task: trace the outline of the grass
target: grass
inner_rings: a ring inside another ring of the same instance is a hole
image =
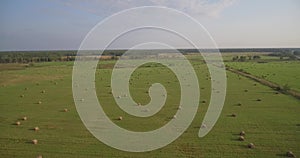
[[[130,153],[117,150],[107,146],[96,139],[86,130],[77,113],[73,102],[71,84],[72,62],[39,63],[25,69],[1,71],[0,76],[0,150],[1,157],[35,157],[40,154],[44,157],[164,157],[281,157],[289,150],[293,151],[296,156],[300,155],[299,149],[300,145],[300,120],[299,116],[300,110],[300,101],[292,97],[281,94],[275,94],[273,90],[259,84],[254,87],[255,82],[228,72],[228,85],[225,105],[217,124],[209,134],[203,138],[198,138],[198,131],[209,103],[210,93],[210,81],[205,79],[208,72],[206,67],[201,60],[193,57],[192,63],[197,73],[201,89],[201,97],[197,115],[187,131],[174,142],[165,147],[154,151],[142,153]],[[129,115],[121,110],[116,104],[110,92],[109,84],[113,61],[105,61],[100,63],[96,76],[97,95],[107,115],[118,125],[124,128],[135,131],[146,131],[158,128],[167,123],[174,114],[178,105],[179,87],[178,82],[173,73],[168,69],[160,65],[156,67],[141,67],[132,74],[133,85],[130,86],[131,94],[135,101],[144,104],[148,103],[150,98],[146,92],[152,83],[159,82],[163,84],[169,93],[166,104],[160,112],[150,118],[137,118]],[[245,142],[238,141],[239,132],[243,130],[246,132]],[[247,143],[255,143],[256,149],[247,149]],[[31,144],[31,139],[36,139],[40,142],[36,145]],[[17,82],[11,82],[12,77],[21,77]],[[20,126],[13,125],[17,120],[22,121]],[[24,116],[28,116],[28,121],[19,120]],[[41,129],[36,132],[31,129],[37,126]],[[122,121],[114,120],[120,116],[124,117]],[[231,113],[236,113],[238,117],[230,117]],[[68,108],[69,112],[63,112],[64,108]],[[35,104],[41,99],[42,104]],[[291,73],[295,70],[285,69]],[[257,102],[258,97],[263,101]],[[24,93],[23,99],[19,96]],[[40,93],[43,89],[46,93]],[[207,103],[201,103],[204,99]],[[238,107],[238,103],[243,104]]]
[[[274,62],[261,63],[253,62],[228,62],[225,64],[236,69],[241,69],[244,71],[254,75],[258,77],[261,77],[266,79],[272,82],[282,86],[287,85],[292,89],[299,91],[300,91],[300,86],[299,82],[300,78],[300,62],[298,61],[289,61],[279,62],[278,61]]]

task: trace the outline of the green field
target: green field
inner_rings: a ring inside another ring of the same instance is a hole
[[[300,62],[298,61],[275,61],[271,62],[264,63],[252,62],[228,62],[225,64],[236,69],[242,70],[258,77],[265,78],[265,79],[282,86],[287,85],[292,89],[299,91],[300,91]]]
[[[142,153],[133,153],[120,151],[107,146],[96,139],[86,129],[77,114],[72,95],[72,62],[58,62],[40,63],[31,65],[5,64],[0,65],[0,144],[0,154],[2,158],[19,157],[35,157],[39,155],[52,158],[59,157],[168,157],[254,157],[283,157],[288,150],[292,151],[295,155],[300,156],[300,100],[280,93],[276,94],[274,90],[227,71],[228,83],[226,101],[221,115],[217,123],[211,132],[203,138],[198,138],[198,132],[209,103],[210,93],[210,82],[207,78],[208,72],[206,65],[197,57],[189,57],[198,75],[201,92],[199,107],[197,115],[187,131],[172,143],[165,147],[154,151]],[[132,77],[131,94],[135,101],[144,104],[148,103],[150,99],[147,92],[150,85],[157,82],[162,83],[168,92],[168,96],[166,104],[160,112],[150,118],[139,118],[131,116],[123,111],[117,106],[111,93],[110,78],[114,61],[101,61],[96,73],[97,94],[100,102],[109,118],[119,126],[134,131],[148,131],[161,127],[169,121],[175,113],[179,105],[179,84],[174,74],[167,68],[159,64],[141,67],[135,71]],[[299,62],[269,63],[260,64],[248,63],[226,63],[233,67],[240,68],[259,76],[268,72],[266,79],[283,84],[287,83],[293,88],[300,90],[299,77]],[[245,141],[238,141],[239,132],[243,130],[246,132]],[[248,143],[254,143],[256,147],[252,149],[247,148]],[[38,145],[31,144],[31,139],[38,139]],[[122,121],[115,120],[120,116],[124,117]],[[41,129],[38,131],[31,130],[37,126]],[[20,120],[24,116],[28,117],[27,121]],[[234,112],[238,117],[230,117]],[[14,124],[18,121],[22,123],[18,126]],[[66,107],[69,112],[63,112]],[[201,102],[206,99],[206,103]]]

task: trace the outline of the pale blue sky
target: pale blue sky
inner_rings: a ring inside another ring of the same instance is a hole
[[[204,0],[155,0],[93,0],[87,1],[71,0],[3,0],[0,3],[0,50],[25,50],[74,49],[78,49],[81,42],[89,31],[99,22],[108,16],[116,12],[133,7],[147,5],[159,5],[174,8],[185,12],[193,17],[206,27],[216,42],[218,46],[222,48],[227,47],[300,47],[300,0]]]

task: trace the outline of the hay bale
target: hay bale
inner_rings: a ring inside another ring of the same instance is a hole
[[[149,109],[145,109],[145,112],[149,112],[151,110]]]
[[[207,125],[203,123],[200,128],[207,128]]]
[[[245,136],[245,131],[241,131],[239,135],[241,136]]]
[[[182,108],[182,106],[180,106],[179,105],[178,110],[181,110]]]
[[[42,155],[39,155],[35,158],[42,158]]]
[[[252,149],[256,147],[255,146],[253,143],[249,143],[248,146],[248,148]]]
[[[68,109],[66,108],[65,107],[64,112],[68,112]]]
[[[38,140],[37,139],[33,139],[32,142],[32,144],[38,144]]]
[[[24,96],[24,94],[20,95],[21,98],[25,97]]]
[[[17,121],[15,124],[19,126],[20,124],[21,126],[21,122]]]
[[[244,141],[245,140],[244,136],[239,136],[238,140],[240,141]]]
[[[175,115],[174,114],[173,119],[176,119],[178,117]]]
[[[21,119],[24,121],[28,120],[27,119],[27,117],[25,116]]]
[[[119,116],[118,120],[123,120],[122,116]]]
[[[47,91],[43,90],[42,89],[41,93],[45,93]]]
[[[287,157],[296,157],[294,153],[292,151],[288,151],[286,154]]]
[[[42,104],[42,102],[40,101],[38,101],[38,104]]]
[[[39,127],[34,127],[34,131],[39,131]]]

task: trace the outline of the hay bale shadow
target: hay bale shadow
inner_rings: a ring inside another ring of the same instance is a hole
[[[276,154],[276,156],[281,157],[287,157],[286,154],[279,153],[281,154]]]

